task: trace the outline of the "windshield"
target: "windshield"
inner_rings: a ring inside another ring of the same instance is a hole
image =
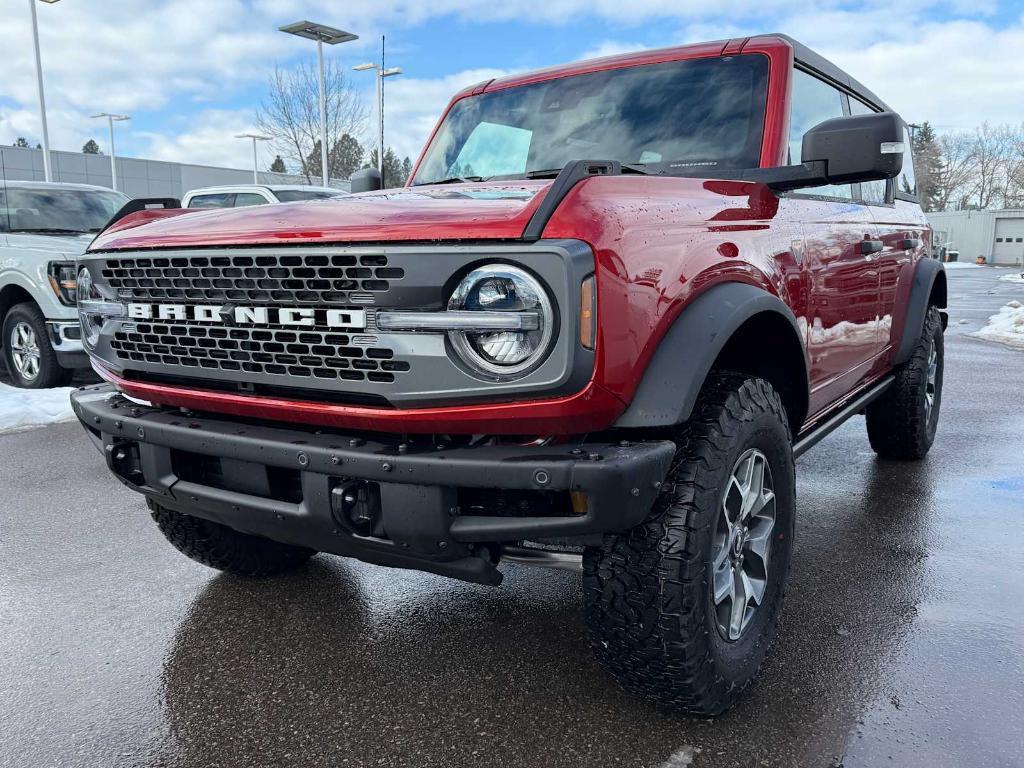
[[[758,167],[765,111],[768,59],[759,53],[739,56],[703,58],[595,72],[485,93],[460,100],[450,110],[428,150],[414,184],[428,184],[452,178],[524,178],[527,174],[559,169],[572,160],[613,160],[636,165],[662,165],[665,170],[697,166],[724,169]]]
[[[340,196],[341,192],[295,190],[278,190],[274,192],[280,202],[290,202],[319,199],[323,199]]]
[[[0,184],[0,231],[16,232],[97,233],[130,198],[113,191],[48,188],[20,188],[15,186],[5,187]]]

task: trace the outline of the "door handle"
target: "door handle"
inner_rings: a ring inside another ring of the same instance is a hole
[[[866,239],[859,241],[859,253],[867,255],[879,252],[883,249],[883,242],[880,240]]]
[[[910,250],[915,249],[919,246],[921,242],[919,238],[905,238],[900,241],[900,248],[904,250]]]

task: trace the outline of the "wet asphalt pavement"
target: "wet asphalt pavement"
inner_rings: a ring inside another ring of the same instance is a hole
[[[1024,287],[997,282],[995,269],[952,272],[945,388],[938,439],[927,460],[914,464],[882,462],[869,450],[862,417],[851,421],[798,461],[797,542],[781,630],[756,687],[734,710],[712,722],[662,711],[622,693],[591,659],[582,623],[579,575],[506,565],[506,584],[495,589],[321,556],[289,577],[254,582],[218,574],[186,559],[164,542],[139,498],[114,481],[76,423],[0,436],[0,766],[819,766],[1024,766],[1024,352],[964,337],[1010,298],[1024,299]]]

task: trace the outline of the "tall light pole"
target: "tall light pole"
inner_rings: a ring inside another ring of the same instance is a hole
[[[356,71],[375,71],[376,77],[376,96],[378,115],[378,170],[383,179],[384,169],[384,86],[383,82],[384,78],[402,74],[402,69],[397,67],[389,68],[384,68],[384,39],[382,35],[381,56],[381,63],[363,63],[352,68]]]
[[[49,140],[46,113],[44,89],[35,0],[29,0],[34,47],[38,92],[42,130],[42,139],[44,170],[44,177],[47,182],[52,181],[52,172],[50,160]],[[59,1],[58,0],[41,0],[51,5]]]
[[[129,116],[113,114],[104,112],[89,116],[92,118],[106,118],[108,121],[109,143],[109,150],[112,180],[112,190],[118,191],[116,169],[113,121],[125,121],[130,119]]]
[[[319,104],[320,116],[322,183],[325,187],[329,185],[328,152],[325,82],[323,52],[323,44],[333,45],[358,39],[358,35],[324,25],[307,21],[302,21],[280,27],[280,31],[317,41],[319,80]]]
[[[243,133],[235,136],[235,138],[247,138],[252,140],[253,160],[253,172],[254,184],[259,184],[257,150],[257,141],[264,140],[270,140],[272,137],[264,135],[251,133]]]

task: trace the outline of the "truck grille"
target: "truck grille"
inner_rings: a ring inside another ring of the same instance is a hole
[[[376,304],[393,282],[404,278],[403,268],[388,266],[387,256],[380,254],[239,254],[204,256],[181,256],[106,260],[101,275],[121,298],[140,301],[183,300],[207,302],[237,301],[250,304],[295,303],[327,305]]]
[[[135,324],[125,323],[113,335],[110,346],[122,360],[171,366],[330,380],[366,381],[386,383],[395,381],[395,373],[409,372],[410,363],[394,359],[394,350],[369,345],[376,341],[376,336],[343,334],[327,331],[262,328],[234,328],[197,324],[147,322]]]

